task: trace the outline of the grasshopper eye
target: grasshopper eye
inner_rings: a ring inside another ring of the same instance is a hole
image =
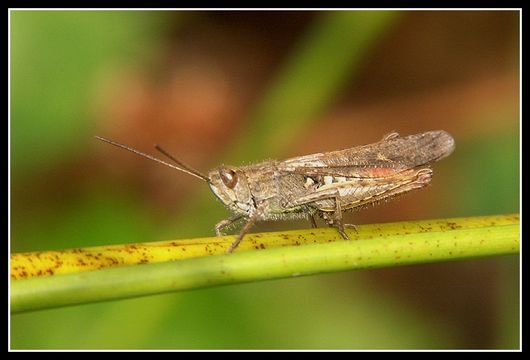
[[[224,185],[231,189],[233,189],[237,183],[238,182],[238,178],[236,173],[234,170],[226,168],[220,168],[219,170],[219,174],[222,181],[223,181]]]

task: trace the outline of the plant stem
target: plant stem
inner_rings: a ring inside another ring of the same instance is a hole
[[[262,251],[246,251],[242,248],[230,255],[211,256],[139,266],[125,266],[97,271],[88,271],[63,275],[31,278],[11,282],[11,311],[15,313],[62,306],[117,299],[212,286],[356,269],[373,268],[453,260],[496,255],[518,254],[520,242],[519,214],[465,218],[359,226],[358,237],[353,236],[351,241],[339,241],[335,229],[315,229],[286,232],[254,234],[247,239],[247,250],[256,240],[270,247],[281,247]],[[225,237],[217,247],[226,250],[233,237]],[[305,246],[284,246],[298,243]],[[192,246],[194,240],[184,240]],[[351,230],[350,234],[355,235],[355,230]]]

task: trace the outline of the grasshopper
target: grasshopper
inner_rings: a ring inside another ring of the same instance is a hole
[[[239,167],[223,165],[210,171],[205,175],[191,167],[178,160],[157,144],[155,148],[175,163],[171,164],[122,144],[100,137],[96,138],[193,176],[206,182],[212,191],[231,212],[232,216],[215,224],[216,236],[221,236],[223,229],[243,220],[246,222],[227,252],[231,253],[239,244],[245,235],[257,221],[307,218],[313,227],[317,227],[315,217],[320,217],[330,226],[336,227],[342,238],[348,239],[345,229],[343,218],[344,211],[359,209],[385,201],[413,190],[422,188],[429,184],[433,173],[428,165],[451,154],[455,146],[454,139],[446,131],[430,131],[402,138],[396,131],[386,135],[379,142],[347,149],[290,158],[283,161],[270,160],[253,165]]]

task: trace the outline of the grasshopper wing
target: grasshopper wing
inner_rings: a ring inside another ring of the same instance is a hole
[[[278,164],[278,170],[282,172],[303,174],[310,176],[329,175],[347,177],[384,177],[409,169],[428,164],[441,159],[451,154],[454,149],[454,140],[446,131],[431,131],[405,137],[400,137],[395,133],[386,136],[379,142],[347,149],[292,158],[283,161]]]

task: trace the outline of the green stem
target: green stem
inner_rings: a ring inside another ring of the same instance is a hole
[[[451,219],[426,222],[408,222],[376,225],[379,236],[354,241],[331,241],[337,235],[334,229],[292,231],[283,233],[282,237],[303,238],[309,243],[313,238],[316,243],[302,246],[275,248],[259,251],[247,251],[226,255],[211,256],[154,264],[127,266],[109,269],[21,280],[11,281],[11,309],[13,313],[107,300],[118,299],[219,285],[230,284],[356,269],[373,268],[463,259],[496,255],[518,254],[520,244],[519,214],[512,215]],[[330,243],[318,243],[324,236],[329,236]],[[265,242],[269,233],[259,234]]]

